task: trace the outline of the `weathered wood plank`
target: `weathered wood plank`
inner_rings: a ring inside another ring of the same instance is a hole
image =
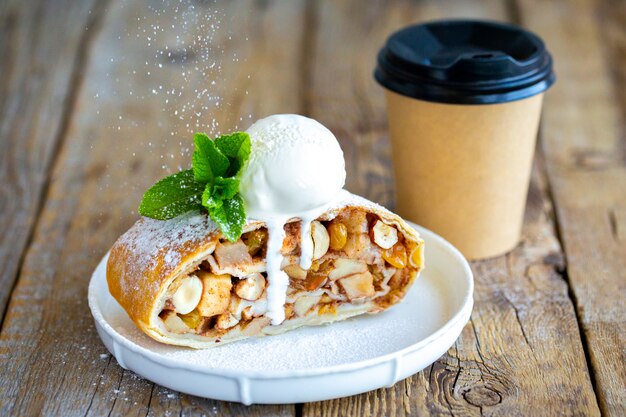
[[[14,285],[22,259],[40,208],[42,198],[48,179],[51,162],[56,156],[59,140],[66,128],[66,116],[71,106],[84,61],[84,50],[93,31],[84,29],[93,25],[98,13],[89,14],[96,1],[82,1],[27,2],[11,0],[0,2],[0,231],[0,323],[3,318],[7,302]],[[66,25],[69,20],[73,25]]]
[[[588,373],[574,310],[562,272],[564,268],[562,253],[554,228],[554,219],[545,184],[545,174],[539,159],[539,169],[535,168],[529,198],[522,244],[508,255],[472,264],[476,279],[475,307],[472,319],[453,348],[428,369],[391,387],[348,398],[304,405],[303,416],[378,415],[396,416],[411,415],[552,415],[556,414],[597,415],[599,411]],[[453,1],[439,2],[379,2],[363,7],[361,1],[339,2],[325,1],[317,12],[317,36],[310,108],[312,114],[338,134],[347,155],[349,188],[385,204],[391,203],[392,194],[382,90],[373,83],[372,74],[377,49],[392,30],[415,21],[448,17],[473,17],[507,19],[509,11],[504,2]]]
[[[621,121],[620,130],[623,139],[625,133],[626,127],[624,126],[626,118],[626,64],[626,32],[624,29],[626,25],[626,3],[619,0],[602,0],[600,3],[600,9],[598,15],[598,19],[601,23],[599,27],[602,33],[603,48],[606,54],[607,68],[612,77],[614,97],[619,102],[619,110],[621,110]],[[623,226],[625,222],[617,223]]]
[[[135,210],[143,190],[169,170],[190,162],[191,131],[197,129],[191,118],[182,113],[183,104],[200,112],[199,128],[210,130],[214,119],[219,129],[230,130],[238,123],[245,127],[249,124],[248,115],[254,119],[274,112],[301,111],[300,68],[305,14],[304,1],[231,1],[218,3],[183,2],[175,6],[152,1],[150,9],[145,4],[120,0],[110,3],[101,30],[93,45],[85,76],[53,174],[47,198],[23,266],[0,337],[0,415],[158,415],[173,414],[196,415],[295,415],[294,406],[246,407],[191,397],[159,387],[122,370],[106,351],[95,331],[86,301],[89,274],[112,243],[136,218]],[[166,89],[185,87],[181,97],[160,93]],[[215,17],[220,17],[221,27],[213,33],[209,28]],[[206,43],[192,45],[198,35],[211,35]],[[210,99],[193,90],[210,88]],[[182,25],[182,13],[195,22]],[[184,51],[182,41],[191,46]]]
[[[552,2],[520,0],[521,21],[541,35],[554,55],[559,80],[546,99],[541,140],[546,159],[548,177],[555,203],[559,229],[567,260],[567,276],[586,343],[596,390],[602,412],[606,415],[626,415],[626,301],[626,241],[621,238],[625,225],[623,213],[626,208],[626,146],[624,125],[619,113],[619,103],[610,70],[623,71],[624,61],[608,61],[600,28],[606,27],[605,21],[597,16],[599,2],[585,0]],[[609,43],[608,49],[624,47],[624,5],[615,3],[604,11],[617,19],[621,10],[621,38]]]

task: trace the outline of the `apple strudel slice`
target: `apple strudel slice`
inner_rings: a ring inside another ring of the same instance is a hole
[[[346,197],[333,203],[314,219],[290,218],[278,232],[262,221],[249,219],[239,240],[231,243],[221,235],[220,230],[205,213],[191,212],[167,221],[142,218],[116,242],[111,251],[107,266],[107,279],[110,292],[142,331],[160,342],[196,348],[207,348],[250,337],[279,334],[298,327],[329,323],[365,313],[378,313],[397,303],[402,299],[422,268],[424,244],[419,235],[398,216],[378,205],[346,192]],[[271,233],[278,233],[282,239],[279,255],[280,275],[267,270],[271,255],[269,242]],[[311,248],[310,262],[302,262],[303,245]]]

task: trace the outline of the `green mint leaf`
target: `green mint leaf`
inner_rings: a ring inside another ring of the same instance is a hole
[[[205,189],[202,195],[202,206],[206,208],[208,212],[211,208],[216,208],[222,205],[223,200],[219,198],[215,198],[213,195],[213,187],[211,184],[207,184]]]
[[[229,167],[229,160],[217,147],[215,143],[205,134],[197,132],[194,136],[194,143],[195,147],[192,159],[193,170],[196,181],[204,183],[212,183],[215,177],[224,175]]]
[[[239,179],[233,177],[225,178],[216,176],[213,189],[213,195],[223,200],[232,199],[238,192],[240,182]]]
[[[209,209],[209,214],[212,220],[218,224],[222,233],[229,241],[234,242],[241,236],[246,220],[245,210],[243,200],[239,194],[236,194],[233,198],[224,200],[221,206]]]
[[[228,170],[225,176],[236,176],[249,158],[251,150],[251,143],[249,135],[244,132],[236,132],[231,134],[221,136],[215,139],[215,143],[217,147],[223,155],[227,156],[230,163]]]
[[[229,177],[231,178],[216,177],[213,185],[207,184],[202,196],[202,205],[207,209],[219,206],[221,206],[223,201],[234,197],[238,193],[239,181],[237,178]]]
[[[173,218],[192,210],[202,208],[201,196],[205,186],[197,182],[194,178],[194,174],[192,170],[185,170],[167,177],[159,181],[146,191],[143,197],[138,210],[140,215],[160,220],[165,220]]]

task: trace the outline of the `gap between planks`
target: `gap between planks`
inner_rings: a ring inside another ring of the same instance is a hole
[[[623,416],[626,409],[623,398],[626,369],[615,364],[624,362],[624,277],[624,242],[619,235],[620,214],[626,210],[624,118],[624,91],[620,76],[623,55],[618,52],[624,43],[622,28],[626,10],[620,2],[589,0],[546,2],[535,0],[517,0],[523,23],[544,38],[555,58],[558,80],[552,92],[546,96],[546,106],[543,119],[541,148],[549,163],[547,174],[556,215],[556,227],[567,261],[566,277],[569,296],[574,304],[579,331],[592,386],[602,414]],[[576,56],[586,56],[581,62]]]
[[[596,400],[599,405],[600,401],[599,394],[596,384],[596,378],[591,361],[588,341],[584,331],[582,320],[577,306],[577,302],[572,285],[569,279],[567,258],[564,260],[562,269],[555,268],[555,272],[559,274],[567,285],[567,295],[574,307],[575,315],[582,348],[584,353],[587,370]],[[556,213],[556,208],[559,203],[555,197],[553,190],[552,178],[548,174],[546,167],[546,156],[543,147],[541,146],[543,138],[542,126],[540,125],[537,137],[537,141],[535,157],[541,161],[538,166],[545,181],[544,193],[554,209],[550,213],[552,222],[554,226],[554,232],[561,248],[564,248],[565,243],[558,217]],[[519,3],[515,0],[507,0],[507,5],[508,13],[512,23],[523,26],[522,14]]]

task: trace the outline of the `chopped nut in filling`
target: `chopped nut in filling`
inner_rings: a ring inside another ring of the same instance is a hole
[[[307,271],[299,266],[301,222],[292,222],[285,225],[285,236],[281,252],[284,257],[282,269],[289,277],[285,315],[287,320],[301,318],[310,315],[335,314],[338,307],[345,303],[356,304],[373,301],[381,310],[400,300],[413,273],[420,268],[420,249],[416,243],[406,241],[394,226],[385,223],[377,216],[357,208],[346,208],[330,221],[316,220],[311,223],[311,234],[313,245],[312,265]],[[216,337],[238,326],[245,334],[253,334],[270,322],[264,315],[267,309],[266,289],[268,284],[265,267],[268,233],[265,227],[245,233],[234,243],[222,239],[218,242],[214,251],[195,271],[184,277],[176,279],[169,287],[168,297],[159,316],[168,330],[175,333],[191,333]]]

